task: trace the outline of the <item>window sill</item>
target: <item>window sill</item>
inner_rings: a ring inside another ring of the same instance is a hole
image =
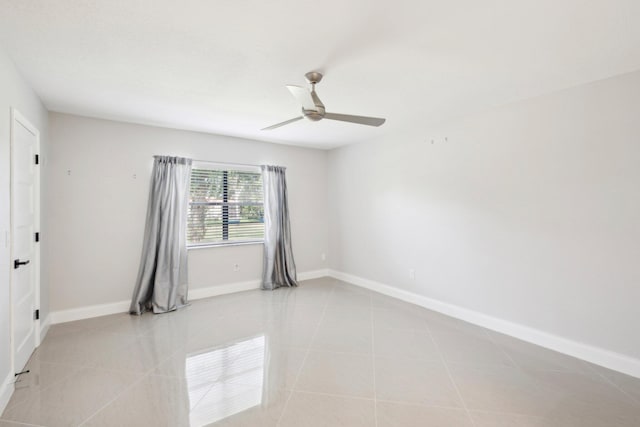
[[[225,242],[213,243],[199,244],[187,245],[187,250],[193,250],[210,248],[223,247],[234,246],[257,245],[262,245],[264,242],[264,240],[256,240],[254,241],[247,241]]]

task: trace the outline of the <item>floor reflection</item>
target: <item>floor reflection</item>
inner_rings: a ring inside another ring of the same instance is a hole
[[[266,337],[262,335],[224,347],[191,355],[186,358],[185,364],[188,392],[191,410],[190,415],[190,426],[201,426],[215,422],[246,410],[260,404],[263,399],[263,386],[265,365]]]

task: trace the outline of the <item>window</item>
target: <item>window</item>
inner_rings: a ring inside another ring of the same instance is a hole
[[[215,245],[233,243],[260,242],[264,239],[264,214],[262,176],[258,169],[239,169],[208,167],[200,167],[194,165],[191,176],[189,206],[187,221],[187,244],[191,247]]]

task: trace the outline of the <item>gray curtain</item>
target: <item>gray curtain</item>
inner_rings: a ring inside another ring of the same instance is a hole
[[[186,225],[190,177],[192,160],[178,157],[154,156],[154,163],[147,212],[142,255],[136,284],[130,308],[130,313],[139,315],[148,310],[158,313],[172,311],[187,304],[187,270]]]
[[[264,196],[264,216],[265,232],[262,289],[271,290],[284,286],[297,286],[297,279],[296,268],[293,258],[285,172],[285,168],[276,166],[268,166],[262,165],[262,173]]]

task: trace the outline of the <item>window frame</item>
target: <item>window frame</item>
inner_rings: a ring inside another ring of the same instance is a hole
[[[223,225],[223,240],[213,242],[195,243],[191,243],[187,240],[186,242],[187,250],[200,249],[215,247],[253,245],[264,244],[264,230],[262,238],[242,240],[228,240],[229,232],[229,219],[228,212],[229,204],[225,205],[228,201],[228,185],[227,178],[228,172],[232,171],[256,173],[262,175],[261,167],[257,165],[247,165],[227,163],[220,163],[194,160],[192,163],[192,169],[223,171],[224,175],[222,211]],[[264,194],[263,196],[262,205],[264,209]],[[188,234],[188,222],[185,231]],[[189,195],[190,197],[191,181],[189,187]],[[189,201],[188,208],[192,205]]]

